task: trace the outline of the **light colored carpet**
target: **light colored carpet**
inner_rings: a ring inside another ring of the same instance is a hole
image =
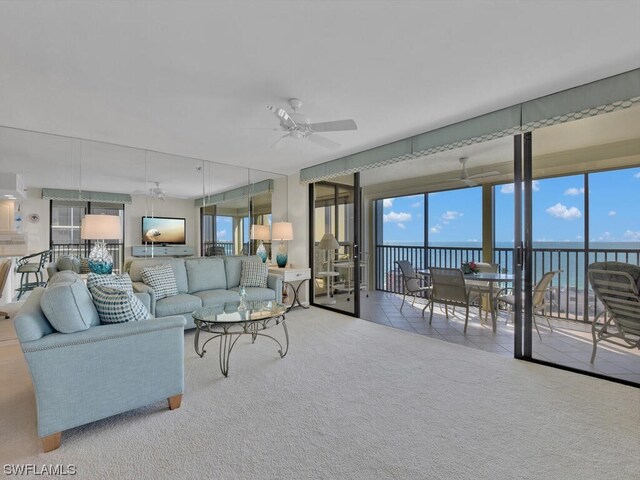
[[[76,464],[79,478],[198,479],[588,479],[635,478],[640,467],[640,390],[633,388],[515,360],[312,308],[292,311],[287,317],[292,345],[286,358],[279,359],[274,342],[261,338],[253,346],[244,338],[232,353],[229,379],[221,377],[215,344],[202,359],[193,352],[193,333],[186,333],[186,390],[181,409],[169,412],[164,402],[65,432],[61,449],[43,455],[36,437],[33,392],[17,346],[1,347],[0,382],[4,389],[0,401],[1,463]]]

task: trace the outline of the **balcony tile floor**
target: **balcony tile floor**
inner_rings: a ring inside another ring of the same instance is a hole
[[[423,299],[418,299],[413,307],[408,301],[400,311],[403,296],[386,292],[370,291],[368,297],[363,295],[361,299],[361,318],[366,320],[437,339],[510,357],[514,356],[514,329],[512,323],[506,323],[507,317],[506,312],[501,312],[497,324],[497,333],[492,332],[490,317],[485,323],[478,320],[478,309],[471,307],[467,331],[464,335],[464,312],[457,308],[455,315],[450,312],[448,321],[442,307],[436,303],[432,324],[428,324],[429,308],[422,317]],[[544,360],[586,371],[598,373],[640,384],[640,350],[618,347],[608,342],[599,342],[594,366],[590,362],[592,343],[590,325],[564,320],[552,319],[553,333],[549,329],[545,320],[539,320],[538,324],[542,337],[541,341],[533,331],[533,358]],[[340,307],[341,301],[340,296],[336,296]]]

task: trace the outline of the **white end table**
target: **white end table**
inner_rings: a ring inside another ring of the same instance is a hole
[[[283,268],[277,267],[269,267],[269,273],[276,274],[282,276],[285,288],[290,288],[294,294],[290,304],[287,306],[287,311],[295,306],[299,306],[305,309],[309,309],[309,306],[302,303],[300,299],[300,288],[311,279],[311,268],[297,268],[287,267]]]

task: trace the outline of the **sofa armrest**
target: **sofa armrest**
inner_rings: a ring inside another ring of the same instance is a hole
[[[136,297],[140,300],[150,313],[150,305],[151,297],[149,293],[134,293]]]
[[[151,314],[155,315],[155,311],[156,299],[155,294],[153,288],[149,286],[142,282],[132,282],[132,286],[135,293],[145,293],[149,295],[150,299],[148,309]]]
[[[283,278],[280,274],[272,274],[268,274],[267,284],[268,288],[269,288],[275,291],[275,299],[278,303],[282,303]]]
[[[72,334],[55,333],[21,345],[28,363],[35,389],[38,419],[38,435],[42,437],[166,399],[184,391],[184,330],[185,320],[181,315],[114,325],[102,325]]]

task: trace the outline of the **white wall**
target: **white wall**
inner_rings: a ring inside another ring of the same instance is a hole
[[[308,185],[300,185],[298,172],[285,178],[281,178],[274,181],[274,190],[272,194],[272,222],[288,221],[293,224],[293,233],[294,239],[288,242],[288,250],[289,266],[296,267],[309,267],[308,232],[309,228],[308,217]],[[277,249],[277,245],[273,245],[272,249],[274,253]],[[274,254],[271,262],[276,263]]]

